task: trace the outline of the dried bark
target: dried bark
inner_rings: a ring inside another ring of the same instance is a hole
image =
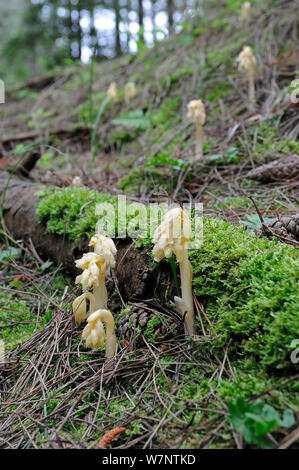
[[[280,238],[282,241],[291,243],[292,242],[299,242],[299,213],[289,216],[285,216],[278,220],[277,219],[267,224],[267,226],[270,230],[270,232]],[[257,229],[255,233],[262,233],[262,229]]]
[[[31,182],[27,179],[15,176],[10,180],[7,192],[5,190],[9,176],[7,172],[0,174],[0,202],[5,192],[5,198],[3,207],[5,226],[14,239],[32,242],[39,256],[44,260],[51,259],[57,266],[62,265],[63,269],[75,276],[81,272],[76,269],[75,262],[84,252],[89,251],[87,238],[83,237],[77,244],[67,238],[67,237],[47,232],[45,225],[40,223],[36,214],[36,206],[39,198],[34,194],[41,189],[39,184]],[[120,290],[125,299],[142,299],[152,297],[157,287],[159,294],[159,278],[148,254],[149,248],[136,249],[131,239],[115,240],[118,249],[116,267],[115,272]]]
[[[258,167],[254,169],[247,173],[247,178],[265,183],[272,182],[281,181],[291,179],[299,176],[299,155],[289,155],[289,156],[276,160],[264,165]]]

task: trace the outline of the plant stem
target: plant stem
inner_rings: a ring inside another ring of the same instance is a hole
[[[182,259],[180,262],[180,267],[182,300],[187,312],[185,316],[185,321],[184,325],[185,331],[185,335],[191,336],[195,335],[194,314],[193,300],[192,293],[192,281],[193,273],[192,266],[188,258],[188,252],[186,249]]]
[[[255,95],[254,76],[254,69],[250,69],[248,76],[249,95],[249,107],[252,109],[256,108],[255,107]]]
[[[174,254],[172,254],[172,255],[169,261],[170,261],[171,266],[174,278],[177,293],[178,297],[180,295],[180,291],[178,281],[176,270],[176,266]]]
[[[203,155],[203,129],[202,124],[198,121],[196,121],[196,159],[202,159]]]
[[[95,286],[93,292],[95,300],[96,309],[107,309],[107,291],[105,285],[105,278],[103,275],[100,279],[100,283],[99,286]]]
[[[101,311],[99,319],[106,324],[106,358],[110,358],[114,356],[115,354],[116,346],[117,342],[114,330],[114,326],[115,324],[114,319],[110,311],[109,311],[105,309]]]

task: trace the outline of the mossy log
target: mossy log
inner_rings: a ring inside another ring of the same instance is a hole
[[[74,242],[63,236],[47,232],[45,225],[40,223],[36,214],[36,207],[39,201],[36,193],[41,189],[40,185],[25,178],[14,176],[9,180],[9,174],[5,172],[0,175],[0,197],[3,205],[4,221],[6,229],[15,240],[22,240],[31,243],[42,260],[49,259],[75,277],[80,271],[76,269],[75,262],[83,253],[89,250],[87,237],[82,237],[78,242]],[[150,298],[154,295],[160,297],[164,295],[159,281],[161,268],[155,268],[148,254],[149,248],[136,249],[131,239],[115,240],[117,248],[117,259],[115,272],[120,290],[125,299],[143,299]]]

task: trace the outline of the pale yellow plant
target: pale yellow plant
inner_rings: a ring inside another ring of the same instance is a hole
[[[136,87],[134,82],[128,82],[125,86],[124,88],[125,100],[128,104],[132,99],[134,99],[137,93]]]
[[[107,94],[112,101],[117,101],[117,86],[115,82],[112,82],[109,87],[107,93]]]
[[[116,248],[112,239],[96,233],[91,239],[89,245],[94,247],[95,252],[89,252],[84,254],[81,259],[76,260],[76,267],[83,270],[82,274],[78,275],[75,282],[82,284],[83,294],[76,298],[73,303],[73,310],[76,323],[80,324],[87,319],[88,325],[84,328],[82,336],[86,341],[86,345],[93,348],[97,348],[103,345],[105,340],[105,331],[103,321],[106,325],[106,357],[112,357],[115,353],[116,343],[116,339],[114,331],[114,320],[111,312],[107,310],[107,292],[105,284],[105,279],[111,268],[115,268],[115,262]],[[87,299],[89,302],[89,308],[87,312]],[[93,288],[93,292],[88,291]]]
[[[239,15],[240,26],[243,26],[247,24],[249,20],[250,16],[250,12],[251,6],[250,2],[246,1],[247,2],[244,2],[241,8],[240,17]]]
[[[191,119],[195,122],[196,130],[196,157],[200,159],[203,157],[203,125],[206,119],[206,114],[204,105],[201,100],[191,100],[188,105],[188,110],[187,117]]]
[[[72,307],[75,319],[75,320],[78,325],[82,323],[86,320],[88,314],[87,309],[87,305],[86,300],[90,301],[89,302],[89,314],[95,311],[96,308],[95,303],[95,299],[94,295],[90,292],[86,292],[76,298],[73,302]]]
[[[76,283],[81,283],[82,287],[85,292],[93,288],[93,293],[95,300],[95,304],[96,308],[107,309],[107,292],[105,284],[105,279],[111,268],[115,268],[115,260],[116,248],[112,239],[98,234],[95,234],[90,241],[90,246],[94,246],[95,252],[91,252],[84,254],[82,258],[76,261],[76,267],[82,269],[83,273],[76,277]]]
[[[115,354],[117,342],[114,330],[115,324],[113,317],[110,311],[105,309],[99,309],[91,314],[88,318],[87,323],[82,333],[82,337],[86,342],[86,346],[90,346],[91,348],[96,349],[104,345],[106,336],[106,357],[109,358],[113,357]],[[103,324],[104,323],[106,327],[106,335],[105,334],[105,330]]]
[[[239,64],[239,69],[248,73],[248,92],[249,106],[252,110],[255,106],[255,91],[254,80],[255,74],[256,60],[252,50],[250,46],[244,46],[237,59],[237,61]]]
[[[72,186],[77,187],[82,187],[83,185],[83,184],[82,180],[80,176],[75,176],[72,181]]]
[[[184,326],[186,335],[195,335],[194,314],[194,310],[192,292],[192,285],[193,271],[192,266],[188,258],[188,249],[191,232],[191,224],[188,215],[180,208],[173,208],[166,213],[162,222],[156,230],[153,238],[154,246],[153,251],[154,259],[159,262],[164,258],[170,258],[173,253],[176,257],[180,267],[181,293],[181,297],[175,297],[175,301],[178,311],[181,315],[185,315]]]

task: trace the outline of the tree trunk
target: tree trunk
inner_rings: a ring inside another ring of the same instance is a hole
[[[169,34],[173,34],[174,30],[174,0],[167,0],[167,8],[168,22],[168,26]]]
[[[139,40],[143,42],[144,42],[144,15],[143,0],[138,0],[138,9],[139,27]]]
[[[120,56],[122,52],[121,48],[120,33],[120,8],[119,1],[117,0],[113,0],[113,6],[115,14],[115,54],[116,56]]]

